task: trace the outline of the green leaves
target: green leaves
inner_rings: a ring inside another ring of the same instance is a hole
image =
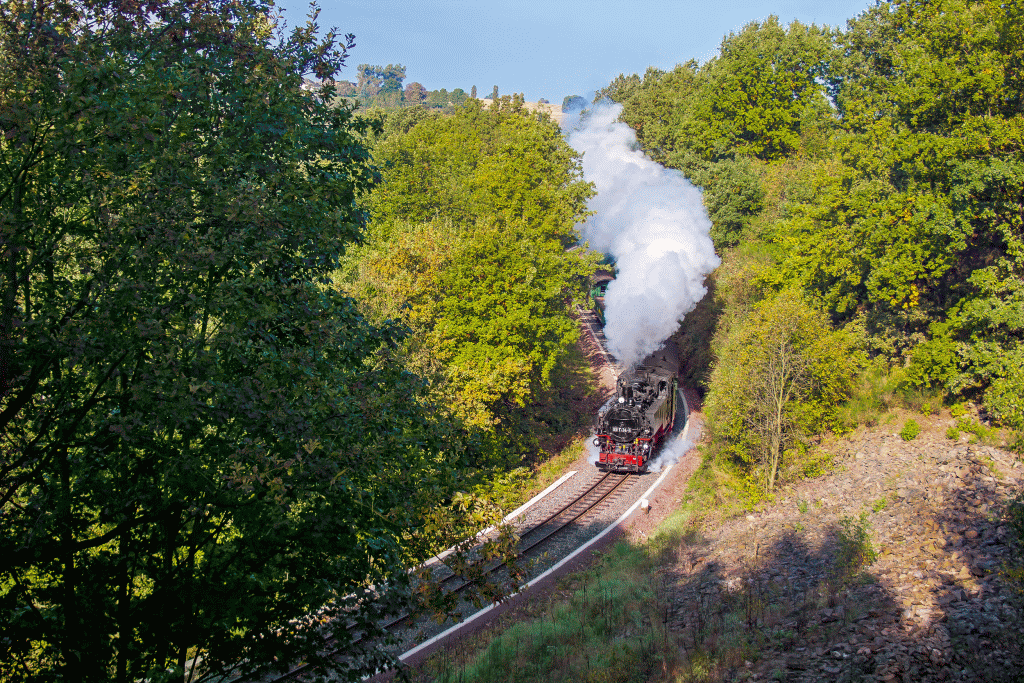
[[[622,119],[634,128],[645,151],[658,161],[681,170],[702,188],[723,264],[716,276],[714,366],[708,403],[723,448],[742,461],[780,452],[764,439],[767,422],[754,420],[752,382],[768,361],[757,355],[767,342],[756,330],[776,330],[793,311],[785,302],[789,288],[839,329],[860,330],[877,367],[891,368],[904,387],[940,389],[966,398],[983,399],[990,416],[1009,426],[1019,425],[1019,350],[1024,343],[1024,270],[1024,122],[1021,93],[1024,46],[1020,3],[956,0],[924,3],[896,0],[877,4],[849,22],[845,32],[794,23],[784,28],[773,16],[727,36],[713,59],[616,79],[601,93],[624,104]],[[776,424],[777,443],[835,425],[835,407],[844,400],[850,366],[836,360],[834,378],[820,365],[822,396],[798,392]],[[822,332],[839,354],[854,343]],[[769,482],[772,468],[758,461]]]
[[[375,177],[362,144],[364,123],[299,88],[303,72],[329,76],[343,61],[346,49],[308,26],[283,39],[268,22],[265,7],[244,3],[181,4],[171,1],[145,5],[97,3],[45,7],[10,1],[0,6],[0,128],[0,506],[0,615],[6,640],[0,645],[0,676],[11,679],[154,680],[199,654],[202,681],[240,665],[253,673],[306,657],[324,666],[318,639],[299,619],[319,608],[330,620],[346,605],[357,620],[380,606],[345,601],[371,584],[400,586],[409,559],[426,550],[406,538],[451,485],[439,453],[445,433],[433,428],[422,382],[405,371],[392,354],[404,331],[391,325],[370,325],[351,302],[325,286],[349,242],[361,235],[364,215],[354,203]],[[350,650],[355,677],[386,657],[366,643]]]
[[[753,22],[723,40],[718,55],[699,68],[694,62],[679,66],[669,73],[649,69],[640,85],[622,76],[609,87],[613,97],[627,105],[622,119],[636,128],[642,145],[658,160],[666,160],[670,166],[689,170],[683,165],[688,153],[709,162],[739,154],[771,162],[798,152],[801,146],[801,125],[809,103],[823,101],[829,76],[828,67],[835,54],[832,31],[795,22],[784,29],[775,16],[762,23]]]
[[[375,148],[384,181],[366,200],[374,217],[367,246],[358,253],[358,275],[352,287],[379,315],[402,319],[414,329],[408,347],[414,367],[438,377],[442,394],[466,426],[491,432],[509,418],[509,407],[524,407],[538,389],[548,386],[551,372],[576,338],[577,326],[570,314],[570,301],[594,266],[581,252],[565,250],[578,239],[574,225],[585,216],[585,202],[593,190],[582,179],[577,157],[550,121],[540,121],[520,110],[517,101],[505,97],[486,110],[473,101],[452,116],[422,118],[410,126],[387,126],[393,132]]]
[[[873,8],[855,21],[843,38],[849,49],[838,72],[845,77],[837,101],[844,114],[844,133],[834,138],[835,159],[821,168],[814,198],[788,207],[790,216],[780,235],[788,250],[782,281],[800,281],[842,319],[865,310],[870,328],[878,348],[911,359],[906,381],[916,385],[941,386],[952,392],[986,388],[1012,371],[998,359],[1021,343],[1015,300],[1020,278],[1022,185],[1021,142],[1018,96],[1005,88],[1014,70],[1017,32],[1004,21],[1006,7],[988,2],[950,2],[926,6],[897,2]]]
[[[769,493],[774,487],[784,452],[790,445],[807,436],[839,428],[838,410],[848,396],[860,362],[856,340],[846,332],[833,330],[824,316],[809,306],[796,291],[788,290],[761,302],[744,320],[737,322],[724,338],[712,376],[707,409],[715,438],[723,441],[734,456],[751,464],[755,476]]]

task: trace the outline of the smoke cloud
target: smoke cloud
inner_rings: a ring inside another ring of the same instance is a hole
[[[692,430],[684,436],[683,432],[676,435],[661,448],[656,456],[648,465],[648,472],[660,472],[666,466],[677,463],[695,444],[701,438],[700,426],[693,426]]]
[[[658,349],[676,330],[680,321],[705,294],[704,277],[720,264],[709,235],[711,224],[704,208],[700,192],[678,171],[667,169],[651,160],[640,151],[632,128],[616,120],[623,109],[621,105],[598,104],[568,135],[568,143],[583,154],[584,177],[595,184],[598,193],[588,205],[595,213],[582,227],[582,235],[592,249],[613,255],[618,274],[605,292],[606,336],[610,352],[628,368]]]

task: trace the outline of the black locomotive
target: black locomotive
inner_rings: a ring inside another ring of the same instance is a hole
[[[600,451],[597,466],[601,470],[623,472],[644,472],[658,445],[672,432],[677,412],[678,364],[678,349],[671,341],[662,349],[646,359],[639,365],[619,376],[616,397],[599,411],[597,421],[597,435],[594,442]]]

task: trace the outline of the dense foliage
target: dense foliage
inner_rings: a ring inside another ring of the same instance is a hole
[[[796,291],[785,291],[758,303],[725,338],[711,380],[713,389],[706,410],[715,418],[714,435],[738,460],[749,463],[767,492],[774,488],[785,451],[798,446],[796,436],[839,427],[838,408],[849,393],[858,367],[855,341],[849,334],[831,329],[826,316],[810,307]]]
[[[6,680],[180,680],[189,659],[200,658],[193,681],[236,667],[251,671],[284,666],[300,657],[322,664],[320,635],[302,624],[314,609],[326,621],[342,612],[372,631],[379,611],[397,608],[396,601],[362,601],[370,589],[381,592],[429,547],[458,462],[443,428],[423,399],[424,385],[393,358],[403,330],[367,322],[352,302],[327,285],[347,244],[360,235],[365,218],[354,202],[372,180],[361,124],[348,109],[327,106],[328,92],[303,93],[302,77],[330,78],[347,54],[331,32],[321,40],[314,22],[281,36],[269,18],[269,8],[249,0],[57,3],[40,0],[5,0],[0,7],[0,503],[0,676]],[[353,676],[381,661],[367,640],[355,647],[342,619],[335,630]],[[479,511],[463,500],[455,506],[471,518]]]
[[[1024,354],[1024,285],[1022,267],[1024,165],[1021,75],[1024,41],[1020,3],[952,0],[924,3],[896,0],[878,3],[840,31],[795,23],[783,28],[774,17],[724,38],[719,54],[704,64],[685,63],[668,72],[652,69],[643,75],[620,76],[599,94],[624,103],[623,119],[635,128],[645,150],[661,162],[682,170],[702,187],[714,227],[713,237],[726,259],[713,287],[717,301],[702,307],[716,321],[717,373],[730,372],[731,352],[747,332],[742,317],[782,289],[797,287],[808,301],[861,342],[875,369],[882,366],[905,391],[938,391],[950,399],[980,399],[991,418],[1017,430],[1024,427]],[[712,406],[737,408],[727,389],[711,382]],[[836,426],[825,420],[793,431],[794,438]]]
[[[412,111],[389,116],[383,137],[373,148],[384,178],[364,202],[372,217],[366,245],[353,254],[345,286],[357,295],[377,317],[403,321],[414,331],[405,347],[411,366],[435,380],[435,390],[465,427],[514,438],[521,412],[550,381],[552,373],[579,335],[569,304],[594,265],[581,251],[567,250],[578,238],[574,225],[582,219],[591,189],[581,178],[578,155],[565,143],[555,123],[522,110],[522,99],[504,97],[488,108],[473,100],[448,117]]]

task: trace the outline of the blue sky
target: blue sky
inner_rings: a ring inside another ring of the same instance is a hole
[[[465,0],[322,0],[319,25],[356,35],[357,45],[340,77],[355,81],[356,65],[399,63],[407,67],[406,83],[418,81],[428,89],[477,87],[481,97],[498,84],[501,94],[524,93],[529,102],[544,97],[555,103],[570,94],[588,94],[603,86],[620,73],[643,73],[649,65],[668,69],[691,58],[703,61],[715,54],[723,36],[749,23],[776,14],[784,24],[794,21],[840,26],[875,3],[871,0],[834,0],[826,3],[807,0],[700,0],[591,0],[586,2],[563,0],[508,0],[502,3]],[[303,22],[309,4],[300,0],[284,0],[278,3],[290,25]]]

